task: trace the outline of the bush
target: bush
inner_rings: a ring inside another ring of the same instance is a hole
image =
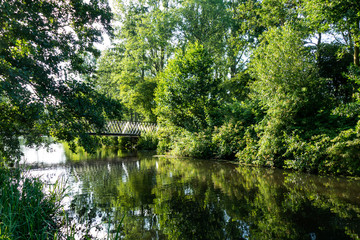
[[[137,140],[139,139],[132,137],[125,137],[121,136],[123,137],[118,137],[118,146],[120,149],[127,150],[135,149],[137,144]]]
[[[246,130],[244,134],[243,142],[244,140],[245,147],[236,154],[236,158],[240,160],[238,161],[241,163],[259,165],[264,165],[264,163],[262,163],[258,157],[259,143],[258,145],[259,138],[256,131],[254,126],[249,126]]]
[[[174,141],[172,145],[172,150],[169,152],[173,155],[189,157],[200,158],[209,158],[214,157],[214,147],[212,143],[211,133],[205,132],[194,133],[183,131],[183,133]]]
[[[287,146],[287,150],[285,154],[286,161],[285,159],[285,168],[297,170],[301,171],[314,172],[327,172],[326,168],[324,165],[325,160],[327,156],[327,148],[331,145],[330,139],[327,135],[323,135],[313,136],[310,141],[304,141],[297,135],[294,134],[290,136],[284,136],[285,141]]]
[[[327,150],[328,157],[325,162],[325,164],[327,171],[338,174],[352,175],[359,176],[360,174],[360,135],[358,129],[350,129],[341,132],[337,137],[332,140],[332,144]]]
[[[157,150],[159,154],[169,154],[179,156],[199,158],[203,158],[214,157],[214,147],[212,141],[211,131],[202,131],[197,133],[188,131],[182,128],[173,126],[174,125],[169,125],[165,127],[159,127],[159,130],[157,132],[158,142],[158,146]]]
[[[158,138],[156,134],[157,133],[152,132],[148,132],[143,134],[139,137],[139,139],[137,143],[137,149],[140,150],[156,150],[159,142]]]
[[[245,147],[244,135],[245,131],[245,127],[241,125],[241,121],[235,124],[231,123],[225,123],[220,127],[215,129],[212,137],[212,141],[215,147],[215,153],[218,158],[234,159],[237,152]]]
[[[285,161],[285,167],[291,169],[310,172],[329,173],[339,175],[347,175],[360,176],[360,135],[356,129],[350,129],[341,132],[333,139],[326,135],[320,135],[312,137],[310,141],[303,141],[299,136],[295,135],[286,138],[287,148],[286,156],[289,159]]]
[[[175,138],[177,138],[181,133],[182,132],[180,128],[178,127],[173,126],[169,124],[170,125],[160,125],[156,134],[157,134],[158,142],[157,150],[158,154],[165,154],[169,152],[172,149],[174,141],[176,141]]]
[[[119,137],[111,136],[105,136],[101,137],[101,144],[106,147],[118,147],[119,145]]]

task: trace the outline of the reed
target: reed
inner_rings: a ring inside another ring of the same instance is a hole
[[[45,185],[38,178],[27,176],[19,169],[14,169],[0,168],[0,239],[10,239],[14,240],[21,239],[54,239],[59,231],[59,223],[58,218],[62,208],[61,199],[65,193],[64,188],[57,183],[54,185],[45,193]]]
[[[97,239],[88,235],[92,226],[86,226],[85,229],[79,227],[76,220],[70,219],[62,204],[62,200],[66,195],[66,181],[60,180],[50,185],[44,183],[38,178],[31,176],[21,169],[12,169],[0,167],[0,240],[20,240],[24,239],[37,240],[54,239],[52,240]],[[116,227],[115,234],[108,232],[107,239],[120,239],[121,226],[124,219],[123,217]],[[109,226],[115,223],[110,220]]]

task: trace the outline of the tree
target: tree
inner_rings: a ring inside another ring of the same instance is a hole
[[[110,107],[106,104],[112,104],[103,96],[98,94],[89,80],[92,75],[94,69],[88,60],[95,57],[99,56],[99,51],[94,47],[94,43],[102,41],[102,31],[111,32],[110,24],[111,16],[110,9],[105,0],[80,1],[76,0],[60,0],[56,1],[44,0],[32,1],[8,0],[0,0],[0,107],[1,111],[0,122],[0,161],[19,158],[20,154],[19,145],[19,137],[23,136],[26,144],[40,144],[42,140],[41,135],[50,135],[59,140],[65,140],[73,143],[77,139],[87,150],[92,151],[98,139],[85,134],[93,126],[99,130],[104,124],[105,118],[104,111],[109,115],[115,115],[118,108]]]
[[[360,48],[360,1],[344,0],[333,0],[335,1],[323,0],[318,1],[316,0],[308,0],[304,3],[307,14],[307,18],[313,23],[318,24],[319,22],[324,23],[325,27],[322,28],[323,31],[330,29],[343,36],[343,40],[353,52],[354,65],[358,67],[360,66],[359,60]]]
[[[353,57],[351,53],[346,53],[339,55],[339,53],[344,45],[339,43],[333,42],[335,43],[323,43],[317,46],[317,62],[319,73],[321,77],[329,79],[328,83],[328,87],[329,91],[334,98],[340,103],[345,103],[353,101],[353,93],[357,90],[354,82],[349,80],[346,75],[349,67],[353,61]]]
[[[226,21],[225,40],[225,54],[224,58],[226,59],[228,71],[229,71],[231,78],[233,78],[239,73],[243,70],[246,62],[244,59],[248,50],[249,50],[250,43],[252,40],[250,36],[243,31],[242,26],[247,19],[239,18],[238,8],[242,4],[244,4],[244,0],[234,0],[232,1],[225,1],[226,10],[226,14],[224,17]]]
[[[210,51],[214,58],[217,76],[226,76],[229,74],[233,77],[243,68],[242,59],[248,42],[240,30],[242,20],[236,19],[235,18],[237,6],[244,0],[235,0],[231,1],[219,0],[203,1],[205,0],[185,0],[179,7],[179,30],[181,33],[179,36],[180,46],[184,49],[188,43],[193,43],[197,42],[202,45]]]
[[[152,1],[146,0],[132,1],[128,2],[119,0],[117,3],[117,16],[119,23],[114,40],[114,46],[104,54],[98,67],[101,71],[98,75],[98,83],[103,90],[108,92],[115,98],[120,99],[130,113],[137,112],[143,119],[154,121],[155,116],[152,110],[154,107],[154,90],[156,87],[155,76],[165,68],[168,59],[173,53],[173,49],[172,38],[174,34],[176,18],[172,8],[168,1]]]
[[[261,43],[255,51],[250,64],[253,77],[256,79],[252,86],[254,93],[254,97],[259,100],[262,105],[267,111],[267,115],[263,121],[263,132],[261,133],[259,155],[263,160],[268,161],[270,165],[275,164],[281,166],[281,156],[284,152],[284,146],[282,140],[285,133],[290,133],[296,129],[302,130],[308,128],[315,127],[311,120],[321,108],[325,107],[326,91],[324,91],[324,81],[318,77],[314,56],[312,56],[309,50],[304,47],[304,42],[301,37],[301,34],[290,26],[286,25],[284,27],[278,28],[272,28],[263,35]]]
[[[156,111],[159,117],[167,121],[176,126],[182,127],[189,131],[196,132],[204,130],[209,127],[214,126],[219,119],[218,116],[218,87],[220,79],[216,78],[213,66],[214,62],[208,50],[200,44],[197,43],[189,45],[184,54],[180,50],[176,54],[175,59],[169,62],[167,67],[159,77],[158,86],[155,93],[157,106]]]
[[[121,100],[129,112],[137,111],[145,120],[156,120],[152,110],[154,107],[153,94],[157,84],[155,79],[158,74],[163,71],[176,48],[184,50],[188,44],[198,42],[211,52],[216,69],[214,74],[224,77],[224,81],[227,76],[235,77],[244,67],[243,57],[248,45],[248,41],[239,30],[240,25],[238,20],[234,18],[234,12],[241,1],[232,1],[214,0],[210,1],[196,0],[188,0],[177,3],[170,1],[160,1],[140,0],[127,2],[129,1],[117,1],[119,26],[118,31],[114,39],[114,46],[103,55],[99,65],[98,83],[102,90]]]
[[[212,51],[213,54],[217,54],[222,52],[224,48],[224,36],[228,26],[227,21],[228,16],[226,12],[226,6],[223,0],[212,0],[208,1],[200,0],[187,0],[182,3],[179,9],[181,20],[179,26],[184,37],[183,44],[198,42],[208,49]]]
[[[253,38],[257,39],[262,33],[272,27],[280,27],[286,24],[291,24],[294,28],[299,29],[301,25],[301,19],[299,16],[299,11],[301,8],[300,2],[296,0],[243,0],[237,7],[235,16],[241,23],[241,29],[243,33],[249,36],[249,39]]]

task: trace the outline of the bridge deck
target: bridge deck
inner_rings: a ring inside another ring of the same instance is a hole
[[[141,133],[149,132],[153,132],[156,131],[157,127],[156,123],[148,122],[139,122],[119,121],[109,121],[106,125],[104,131],[98,132],[94,130],[88,134],[92,135],[111,136],[120,136],[137,137],[141,135]]]

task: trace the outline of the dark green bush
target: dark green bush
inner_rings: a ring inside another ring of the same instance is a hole
[[[324,166],[324,162],[327,156],[327,148],[331,145],[330,138],[326,135],[322,135],[314,136],[308,141],[304,141],[297,135],[294,134],[290,136],[284,136],[286,144],[287,150],[283,157],[287,158],[283,167],[287,168],[301,171],[314,172],[326,172],[326,167]]]
[[[139,139],[132,137],[118,137],[118,146],[120,149],[127,150],[135,149],[137,144],[137,140]]]
[[[101,138],[101,143],[103,146],[110,147],[118,147],[119,145],[119,137],[111,136],[105,136]]]
[[[333,139],[326,135],[313,136],[310,140],[306,141],[303,140],[297,135],[290,136],[286,137],[287,148],[286,157],[289,159],[285,161],[285,167],[296,170],[320,173],[329,173],[339,175],[349,175],[360,176],[360,135],[356,129],[349,129],[341,132]]]
[[[259,147],[258,143],[259,139],[254,126],[251,126],[246,129],[244,136],[243,142],[244,140],[245,147],[236,154],[236,158],[239,159],[240,164],[241,163],[259,165],[264,165],[257,156]]]

